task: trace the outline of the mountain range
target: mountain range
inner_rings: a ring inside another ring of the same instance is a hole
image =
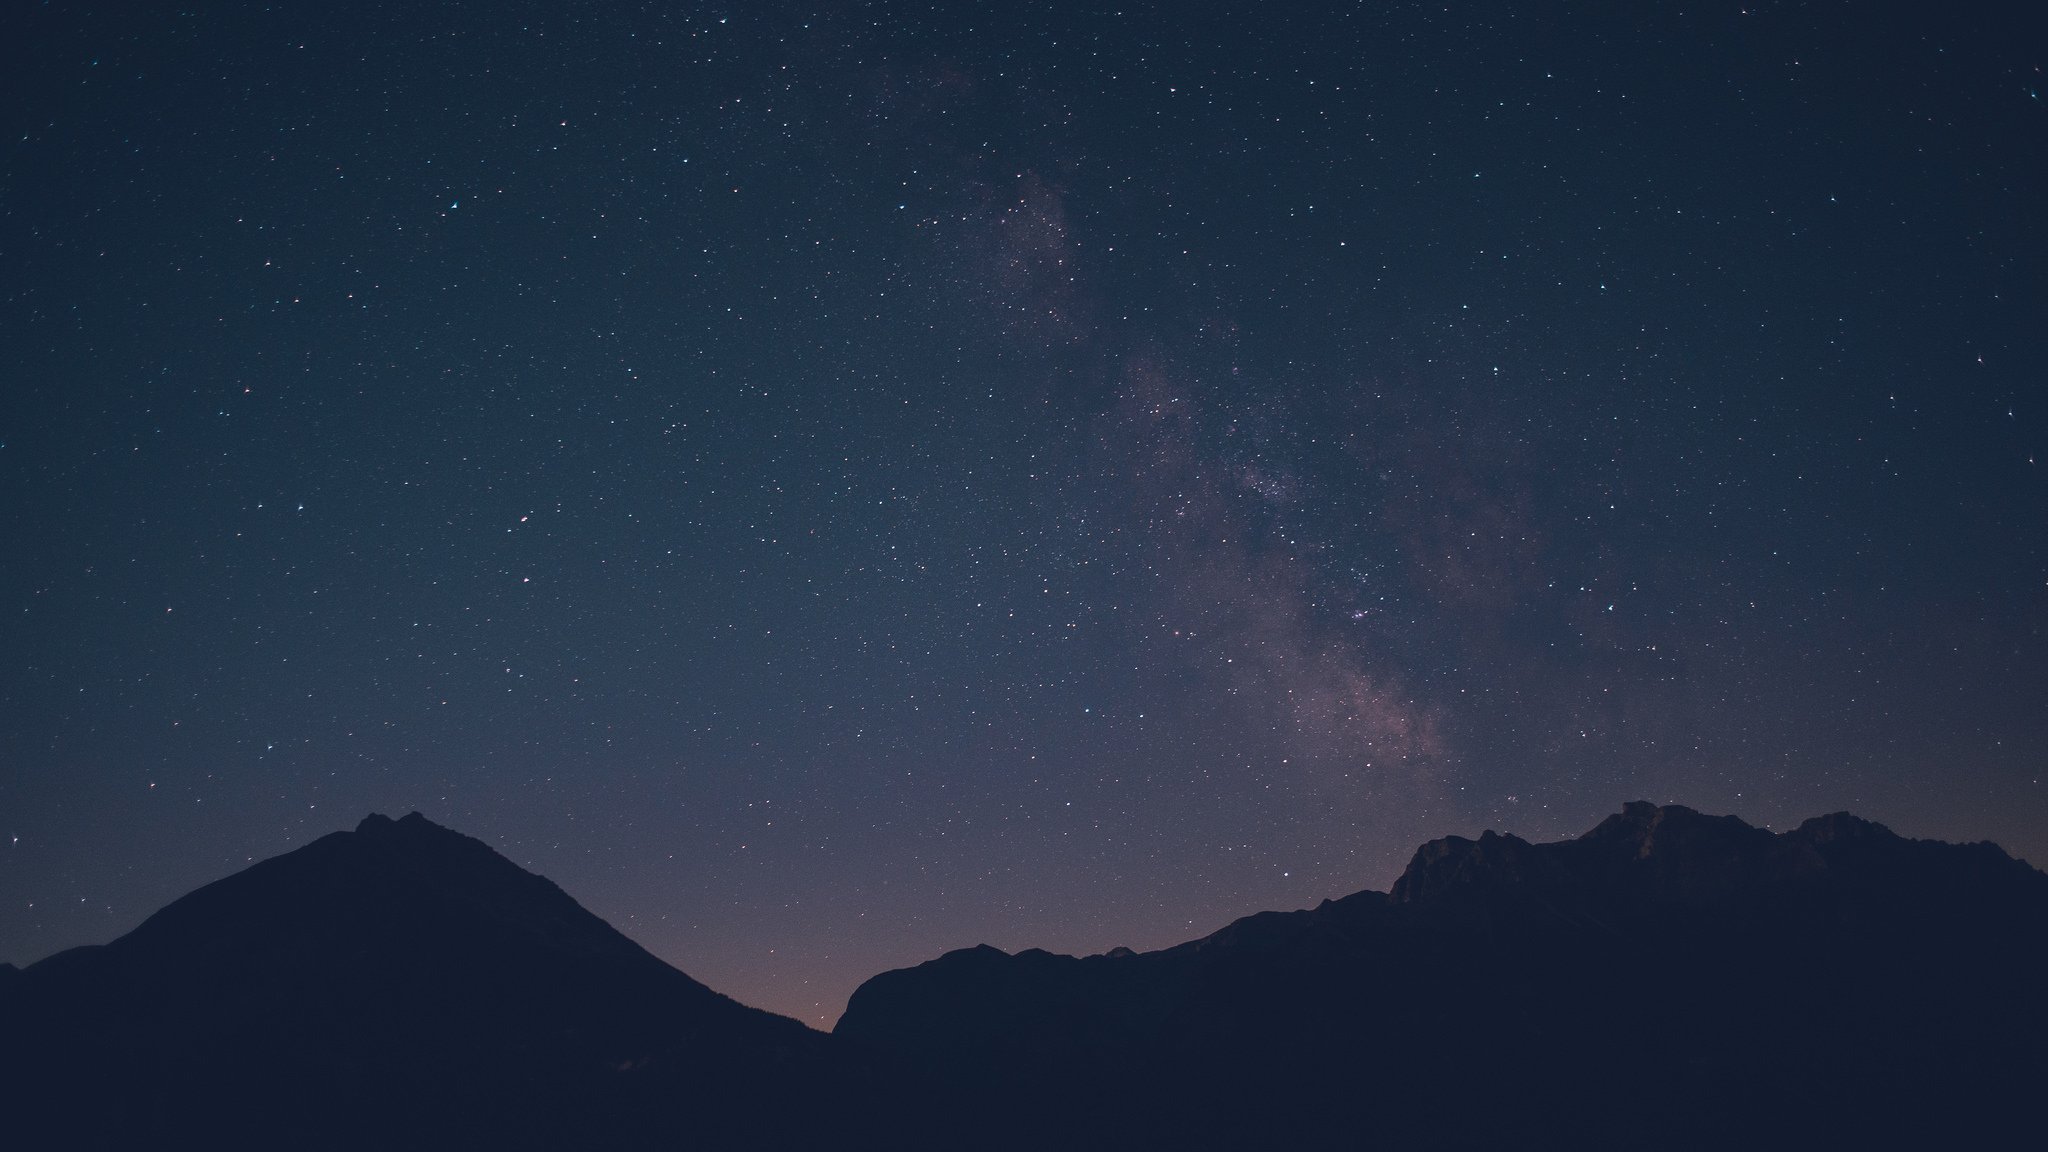
[[[1675,806],[1632,803],[1578,839],[1540,845],[1497,833],[1426,843],[1388,893],[1364,891],[1302,911],[1258,913],[1175,948],[1084,957],[970,947],[863,983],[831,1035],[736,1003],[679,972],[484,844],[415,815],[364,822],[190,893],[113,943],[70,950],[20,970],[0,964],[0,1114],[16,1147],[761,1148],[1320,1148],[1898,1146],[2039,1139],[2048,1074],[2048,877],[1992,845],[1914,841],[1842,812],[1778,833]]]

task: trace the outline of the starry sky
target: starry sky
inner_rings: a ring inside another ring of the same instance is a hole
[[[1554,840],[1639,797],[1777,824],[1844,807],[1913,835],[1985,840],[2048,860],[2048,78],[2040,17],[2005,3],[1186,4],[46,3],[0,14],[0,960],[111,939],[188,889],[378,812],[420,811],[543,873],[656,953],[725,993],[827,1027],[861,978],[976,942],[1077,952],[1168,946],[1245,914],[1388,885],[1421,840],[1490,827]]]

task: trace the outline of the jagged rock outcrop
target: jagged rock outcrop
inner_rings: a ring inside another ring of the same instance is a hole
[[[1367,891],[1301,911],[1248,916],[1205,938],[1159,952],[1079,959],[981,949],[877,977],[855,993],[837,1035],[919,1065],[965,1113],[1031,1116],[1010,1146],[1172,1141],[1198,1147],[1431,1147],[1481,1145],[1833,1146],[1995,1138],[2028,1121],[2037,1087],[2048,1074],[2048,877],[1990,846],[1911,841],[1845,813],[1816,818],[1783,835],[1680,807],[1633,803],[1577,839],[1541,845],[1498,833],[1426,843],[1387,896]],[[1070,1102],[1051,1116],[1024,1106],[1032,1099]]]

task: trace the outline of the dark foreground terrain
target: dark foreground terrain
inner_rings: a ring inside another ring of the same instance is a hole
[[[191,893],[111,945],[74,949],[19,971],[0,965],[0,1108],[9,1147],[199,1148],[1086,1147],[1894,1147],[2038,1139],[2048,1121],[2048,877],[1992,846],[1912,841],[1843,813],[1779,834],[1683,808],[1635,803],[1577,840],[1539,845],[1496,834],[1425,844],[1390,893],[1362,892],[1303,911],[1252,915],[1202,939],[1158,952],[1083,957],[971,948],[868,980],[831,1036],[732,1002],[650,955],[541,878],[419,815],[363,823]]]

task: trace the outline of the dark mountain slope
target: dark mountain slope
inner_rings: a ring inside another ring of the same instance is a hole
[[[1956,1145],[2034,1134],[2048,1052],[2048,878],[1990,846],[1912,842],[1843,814],[1780,835],[1680,808],[1633,804],[1578,840],[1541,845],[1494,834],[1425,844],[1390,894],[1365,892],[1298,912],[1257,914],[1173,949],[1085,958],[971,948],[866,983],[831,1038],[729,1001],[650,956],[543,879],[420,817],[370,820],[188,895],[118,941],[0,972],[0,1104],[10,1147],[396,1148],[1129,1147],[1824,1146]]]
[[[1362,893],[1306,911],[1253,915],[1203,939],[1156,953],[1080,958],[974,949],[873,978],[856,993],[836,1032],[844,1041],[912,1062],[929,1097],[959,1103],[938,1125],[973,1129],[980,1117],[1007,1117],[999,1129],[977,1128],[977,1142],[1101,1147],[1170,1141],[1196,1147],[1453,1147],[1485,1144],[1706,1146],[1934,1142],[2003,1136],[2034,1124],[2048,1053],[2048,878],[1992,846],[1911,841],[1842,813],[1781,835],[1677,807],[1632,804],[1578,840],[1538,845],[1496,834],[1425,844],[1389,895]]]
[[[412,815],[397,821],[378,816],[191,893],[114,943],[57,954],[0,982],[0,1022],[11,1129],[43,1132],[59,1146],[143,1146],[203,1137],[210,1146],[566,1147],[684,1135],[738,1145],[798,1140],[790,1102],[816,1093],[829,1040],[795,1022],[736,1004],[663,963],[578,905],[551,882],[520,869],[481,843]]]

